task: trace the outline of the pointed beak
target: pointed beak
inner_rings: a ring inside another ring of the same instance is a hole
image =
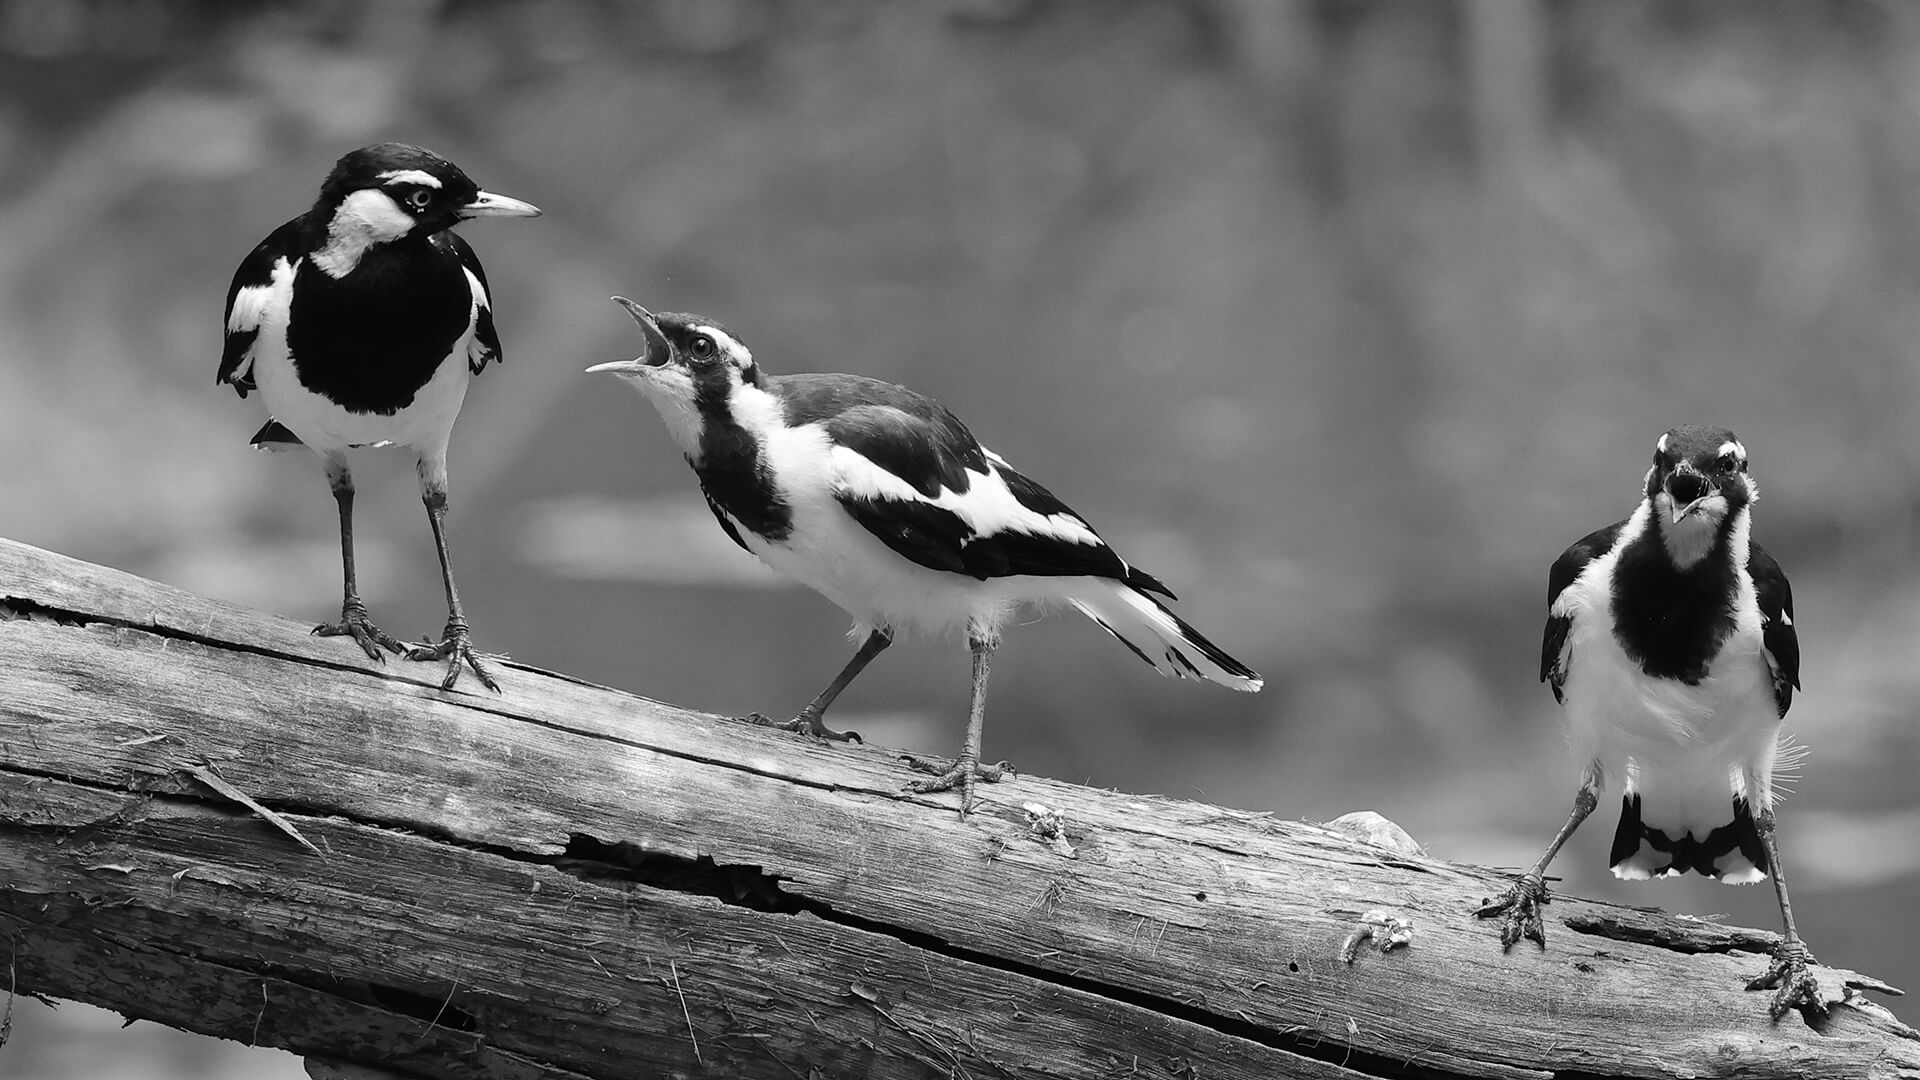
[[[621,360],[597,364],[585,369],[585,373],[607,373],[625,376],[643,375],[648,369],[647,365],[638,360]]]
[[[651,367],[666,364],[672,356],[672,347],[652,313],[628,298],[616,296],[610,299],[624,307],[640,328],[646,340],[646,348],[638,359]]]
[[[459,212],[462,218],[495,216],[502,217],[537,217],[543,212],[533,204],[507,196],[482,190]]]

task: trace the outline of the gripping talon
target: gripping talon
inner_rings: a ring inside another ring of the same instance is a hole
[[[386,657],[380,649],[384,648],[396,654],[402,653],[406,647],[402,642],[372,623],[364,606],[356,597],[343,604],[341,621],[336,623],[323,623],[312,628],[310,634],[314,636],[349,636],[359,645],[370,659],[384,663]]]
[[[1538,908],[1551,900],[1543,879],[1529,872],[1518,880],[1500,898],[1484,900],[1474,913],[1479,918],[1502,917],[1501,941],[1504,952],[1523,938],[1536,942],[1541,948],[1545,948],[1544,924]]]
[[[863,743],[862,737],[855,731],[836,731],[825,726],[818,711],[810,705],[802,711],[800,715],[786,721],[777,721],[757,711],[740,718],[758,726],[769,727],[806,735],[820,740]]]
[[[915,771],[932,774],[932,779],[910,782],[904,790],[912,793],[923,794],[959,789],[961,793],[960,817],[964,821],[974,804],[974,790],[977,782],[997,782],[1014,771],[1010,763],[1004,761],[990,765],[983,765],[966,755],[951,761],[902,753],[899,758]]]
[[[1797,1009],[1810,1017],[1824,1017],[1827,1011],[1817,980],[1807,968],[1811,959],[1804,944],[1796,940],[1785,940],[1774,950],[1769,968],[1745,984],[1748,991],[1772,989],[1776,990],[1769,1007],[1770,1016],[1776,1021],[1785,1016],[1788,1011]]]
[[[449,622],[445,637],[441,642],[424,641],[407,649],[406,658],[418,661],[447,660],[447,669],[440,686],[443,691],[450,690],[455,686],[464,667],[470,667],[485,687],[497,693],[501,692],[498,683],[483,664],[471,644],[468,629],[463,625]]]

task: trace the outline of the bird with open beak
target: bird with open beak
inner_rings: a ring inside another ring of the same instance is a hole
[[[620,376],[652,403],[694,470],[719,525],[736,544],[851,613],[861,645],[842,671],[786,727],[823,738],[849,738],[821,722],[832,701],[900,630],[964,631],[972,653],[972,692],[966,741],[951,763],[908,757],[913,767],[936,775],[911,787],[918,792],[960,789],[963,818],[972,804],[976,781],[1000,780],[1004,766],[982,766],[980,758],[988,664],[1005,618],[1022,603],[1056,601],[1077,607],[1160,673],[1207,680],[1241,691],[1258,691],[1263,680],[1170,611],[1154,594],[1172,598],[1164,584],[1126,562],[1075,511],[978,442],[960,420],[932,399],[897,385],[846,374],[772,375],[762,369],[742,339],[713,319],[687,314],[655,314],[617,297],[639,326],[647,344],[641,356],[587,369]]]
[[[1782,752],[1781,727],[1799,683],[1800,653],[1790,585],[1778,562],[1750,537],[1756,491],[1745,446],[1727,429],[1689,424],[1660,435],[1639,505],[1628,518],[1591,533],[1566,550],[1551,567],[1539,673],[1564,708],[1569,742],[1580,765],[1580,783],[1568,819],[1535,864],[1505,894],[1482,905],[1477,914],[1501,918],[1503,948],[1525,937],[1544,945],[1545,872],[1554,855],[1594,809],[1609,782],[1620,784],[1624,802],[1608,861],[1615,876],[1633,881],[1695,872],[1734,885],[1772,879],[1785,931],[1769,968],[1749,982],[1749,989],[1775,989],[1770,1009],[1776,1019],[1791,1008],[1819,1014],[1826,1008],[1793,918],[1774,824],[1778,774],[1792,759]]]

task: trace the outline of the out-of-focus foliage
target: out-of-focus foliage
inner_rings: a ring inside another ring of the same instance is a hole
[[[453,446],[455,555],[480,646],[696,707],[791,711],[845,658],[838,612],[766,575],[711,527],[690,477],[642,401],[579,370],[637,344],[609,292],[724,318],[772,370],[850,370],[932,391],[1183,595],[1182,611],[1270,678],[1257,698],[1159,682],[1088,626],[1067,618],[1015,629],[997,669],[988,749],[1034,772],[1319,818],[1375,807],[1442,856],[1521,865],[1561,818],[1573,782],[1549,697],[1534,681],[1546,566],[1570,540],[1629,511],[1656,434],[1683,420],[1723,422],[1746,440],[1767,493],[1756,531],[1795,579],[1807,683],[1788,725],[1814,750],[1782,823],[1806,934],[1821,958],[1920,984],[1920,946],[1875,932],[1916,902],[1920,594],[1912,568],[1919,517],[1920,11],[1897,4],[1573,0],[1283,3],[1260,0],[834,2],[228,4],[125,0],[0,0],[0,533],[308,620],[329,615],[339,588],[331,501],[311,459],[247,450],[261,408],[214,386],[221,302],[233,265],[269,229],[305,207],[337,154],[378,138],[413,140],[448,154],[484,185],[543,205],[544,219],[467,226],[492,280],[508,362],[476,383]],[[404,458],[370,451],[359,463],[362,591],[387,626],[423,634],[442,620],[431,546]],[[949,643],[894,649],[843,701],[843,720],[881,741],[940,751],[959,737],[967,665]],[[1770,894],[1697,882],[1626,888],[1604,874],[1609,812],[1557,864],[1570,890],[1772,924]],[[87,1067],[22,1003],[9,1077],[210,1075],[217,1066],[130,1050],[132,1065]],[[246,1056],[228,1076],[294,1066]]]

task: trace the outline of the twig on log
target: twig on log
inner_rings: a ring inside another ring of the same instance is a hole
[[[181,769],[218,793],[246,807],[286,834],[314,855],[325,858],[320,849],[305,839],[295,827],[283,816],[259,803],[240,789],[224,779],[208,764],[183,764]],[[124,746],[138,745],[149,740],[139,740],[134,743],[120,744]]]

